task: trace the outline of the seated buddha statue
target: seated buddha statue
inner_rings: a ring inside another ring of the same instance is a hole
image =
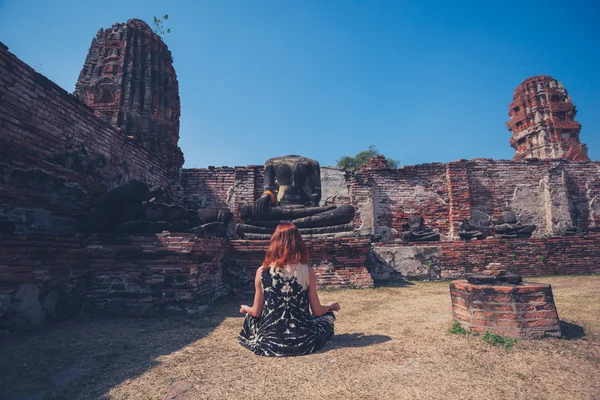
[[[402,233],[401,238],[402,242],[412,242],[435,241],[440,241],[440,234],[424,224],[424,220],[422,216],[418,214],[415,214],[408,217],[408,226],[409,230]]]
[[[504,209],[501,214],[499,220],[493,223],[494,225],[493,229],[496,237],[499,238],[527,238],[531,237],[532,232],[536,229],[536,225],[522,225],[517,222],[517,218],[514,212],[508,209]]]
[[[266,161],[264,169],[264,192],[253,204],[240,208],[240,217],[244,224],[237,224],[236,231],[241,238],[256,239],[269,239],[278,224],[285,221],[294,223],[299,229],[301,234],[328,234],[346,232],[350,232],[354,229],[351,223],[355,215],[355,210],[351,205],[333,206],[318,206],[321,199],[321,184],[320,167],[317,161],[296,155],[285,156],[272,158]]]
[[[486,236],[485,232],[489,230],[484,227],[476,226],[471,224],[469,220],[465,218],[462,222],[459,229],[459,237],[464,240],[467,241],[474,239],[483,240]]]

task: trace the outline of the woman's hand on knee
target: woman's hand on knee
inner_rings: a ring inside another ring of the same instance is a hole
[[[336,302],[332,303],[330,303],[327,307],[332,311],[339,311],[340,309],[340,307],[338,303]]]
[[[242,314],[248,314],[250,310],[250,307],[246,305],[241,305],[239,313],[240,312]]]

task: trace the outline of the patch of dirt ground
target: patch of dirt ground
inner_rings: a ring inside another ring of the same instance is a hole
[[[338,301],[343,309],[337,314],[336,333],[332,343],[316,354],[292,358],[267,358],[256,356],[237,344],[237,336],[242,325],[239,304],[247,299],[235,298],[219,302],[204,316],[192,318],[140,319],[97,319],[53,325],[35,332],[2,338],[0,346],[0,399],[11,399],[360,399],[600,399],[600,276],[539,277],[534,280],[552,284],[559,316],[564,321],[568,338],[520,341],[510,350],[485,343],[480,336],[451,335],[448,331],[452,324],[448,282],[413,282],[405,286],[370,289],[326,291],[319,293],[323,302]]]

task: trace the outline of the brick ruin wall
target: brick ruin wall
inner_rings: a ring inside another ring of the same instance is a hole
[[[486,159],[475,159],[470,161],[424,164],[394,169],[365,168],[352,175],[335,168],[323,168],[323,204],[335,204],[352,203],[357,210],[355,225],[361,232],[381,235],[386,240],[393,240],[405,227],[409,214],[418,213],[424,217],[426,224],[442,234],[442,240],[457,240],[457,232],[463,218],[469,219],[476,225],[485,225],[491,220],[497,220],[505,206],[515,210],[521,224],[535,224],[534,237],[560,235],[572,225],[583,231],[600,227],[600,162],[573,162],[557,160],[501,161]],[[258,166],[228,168],[182,169],[180,197],[188,206],[228,208],[236,213],[240,205],[250,203],[262,193],[262,168]]]
[[[351,178],[350,187],[350,196],[358,212],[356,223],[358,228],[381,236],[385,239],[393,239],[398,233],[403,231],[410,215],[417,213],[423,216],[427,225],[434,229],[438,229],[442,235],[448,236],[450,224],[450,207],[448,186],[446,180],[446,165],[439,163],[408,166],[398,169],[362,169]]]
[[[387,280],[395,276],[428,279],[462,279],[476,267],[480,268],[490,263],[501,263],[503,267],[512,272],[527,276],[574,275],[600,273],[600,234],[595,233],[578,237],[558,236],[545,238],[517,239],[488,239],[480,241],[450,241],[434,243],[413,244],[377,243],[373,245],[372,259],[368,264],[374,280]]]
[[[227,293],[227,286],[223,274],[223,261],[230,247],[225,239],[210,237],[198,237],[192,234],[159,234],[139,237],[108,235],[95,236],[73,235],[54,236],[48,235],[0,235],[0,329],[22,326],[40,325],[49,320],[60,320],[77,317],[83,314],[142,316],[172,314],[192,314],[202,312],[214,299]]]
[[[193,234],[159,234],[148,236],[104,236],[89,238],[85,248],[89,263],[90,284],[87,299],[89,308],[99,314],[135,316],[150,316],[158,314],[191,314],[199,312],[216,298],[228,293],[224,282],[222,263],[226,257],[229,247],[225,239],[210,237],[198,237]]]
[[[262,262],[268,241],[229,240],[211,237],[198,237],[191,234],[159,234],[139,237],[108,235],[86,237],[82,235],[0,235],[0,329],[26,325],[38,325],[47,320],[62,320],[86,314],[140,316],[201,313],[214,299],[236,289],[245,290],[251,286],[253,275]],[[311,239],[307,241],[312,265],[316,269],[319,288],[359,287],[373,287],[373,281],[395,278],[459,279],[477,267],[498,261],[509,270],[527,276],[600,273],[600,233],[581,237],[556,237],[525,240],[513,239],[493,239],[472,242],[448,241],[435,244],[401,245],[390,243],[371,244],[370,240],[353,237],[330,239]]]
[[[538,237],[564,233],[566,228],[573,226],[583,231],[600,226],[600,162],[538,161],[516,163],[508,161],[474,160],[467,163],[468,179],[471,202],[471,217],[477,223],[484,223],[491,218],[496,219],[499,215],[503,206],[507,205],[516,212],[521,223],[538,225],[533,237]]]
[[[77,235],[63,236],[37,235],[0,235],[0,329],[16,326],[40,325],[48,319],[57,320],[75,317],[83,302],[89,285],[89,264],[85,250],[83,237]]]
[[[0,217],[5,217],[16,224],[16,233],[46,232],[57,233],[72,233],[80,231],[78,223],[89,211],[94,202],[109,189],[127,181],[134,179],[169,189],[172,183],[162,162],[139,145],[132,142],[123,134],[118,132],[96,117],[92,110],[57,85],[38,73],[11,53],[0,42]]]
[[[46,320],[61,320],[76,317],[82,314],[120,316],[187,315],[203,312],[216,298],[228,294],[231,289],[246,289],[251,286],[256,269],[262,264],[268,241],[234,241],[213,237],[200,237],[193,234],[159,234],[147,236],[107,235],[90,236],[78,235],[0,235],[0,329],[43,324]],[[331,240],[309,240],[311,263],[316,269],[318,286],[330,288],[351,287],[373,287],[373,281],[366,267],[367,254],[372,246],[369,239],[339,238]]]
[[[373,286],[373,281],[367,269],[367,255],[371,249],[371,243],[369,239],[353,237],[342,237],[344,238],[310,239],[306,241],[309,252],[310,264],[315,270],[317,277],[317,285],[322,288],[337,288],[348,287],[361,288]],[[235,286],[242,288],[248,284],[244,281],[252,278],[264,259],[269,242],[262,240],[232,240],[227,271],[231,277],[229,281]]]

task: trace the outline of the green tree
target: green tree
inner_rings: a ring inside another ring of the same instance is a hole
[[[374,145],[370,145],[367,150],[359,152],[356,156],[352,157],[348,156],[344,156],[337,160],[337,166],[345,169],[351,171],[355,171],[359,169],[362,165],[368,164],[371,158],[378,156],[382,156],[382,154],[378,151]],[[385,158],[386,165],[390,168],[397,168],[400,161],[387,158]]]
[[[170,28],[164,28],[164,22],[169,19],[168,14],[165,14],[164,16],[160,18],[155,16],[153,16],[153,24],[152,29],[153,27],[154,32],[161,36],[162,36],[168,33],[172,33]]]

